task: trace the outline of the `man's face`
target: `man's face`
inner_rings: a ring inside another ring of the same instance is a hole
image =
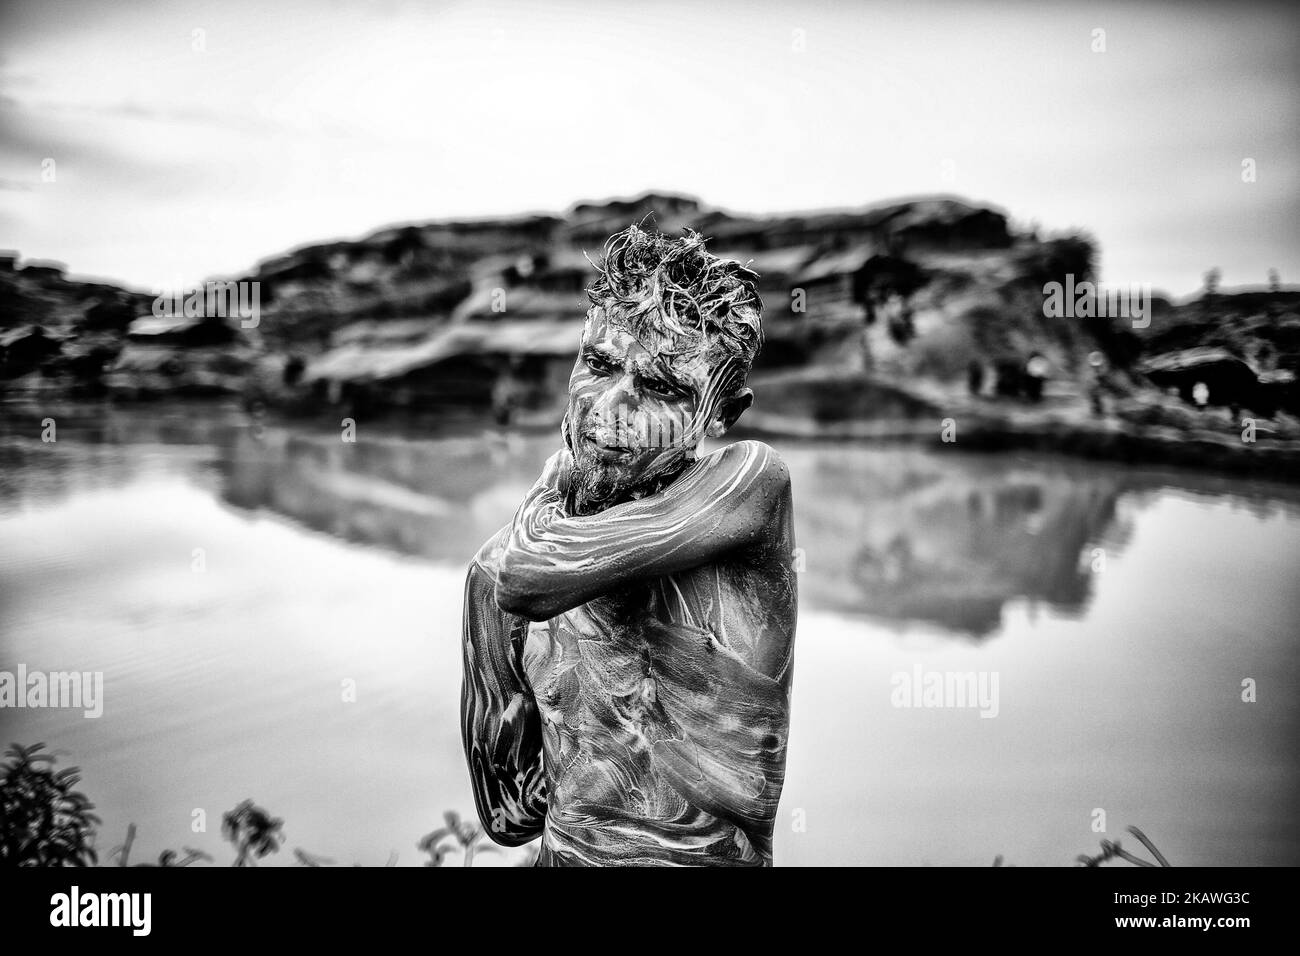
[[[627,497],[635,490],[646,490],[657,478],[673,474],[689,460],[710,422],[717,416],[723,392],[734,383],[726,368],[714,368],[705,354],[670,355],[660,349],[667,341],[639,341],[622,323],[598,306],[589,311],[580,352],[571,375],[566,420],[567,436],[574,459],[573,500],[580,513],[588,513]]]

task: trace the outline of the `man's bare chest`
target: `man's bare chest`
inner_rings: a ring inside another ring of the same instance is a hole
[[[658,579],[620,594],[604,596],[551,619],[529,624],[521,661],[544,721],[577,728],[581,725],[636,724],[654,710],[664,681],[680,682],[677,677],[685,659],[722,653],[744,658],[753,651],[755,640],[750,613],[733,570],[715,566]]]

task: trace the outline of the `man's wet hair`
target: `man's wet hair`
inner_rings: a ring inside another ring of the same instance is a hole
[[[740,263],[708,253],[704,237],[689,228],[677,239],[633,225],[607,239],[601,261],[592,263],[598,276],[587,292],[592,304],[606,309],[612,322],[625,325],[640,341],[651,341],[662,354],[684,356],[707,353],[715,363],[729,357],[735,358],[742,383],[762,343],[761,319],[762,303],[757,290],[758,275]]]

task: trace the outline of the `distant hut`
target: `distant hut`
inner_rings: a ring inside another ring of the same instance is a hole
[[[65,280],[66,264],[49,260],[29,260],[20,273],[22,277],[43,282],[61,282]]]
[[[137,318],[129,324],[127,334],[131,341],[141,344],[187,348],[229,345],[237,339],[239,331],[228,319],[218,316],[201,316],[197,317],[144,315]]]
[[[26,374],[40,367],[62,351],[62,338],[50,334],[41,326],[25,327],[0,333],[0,377],[13,378]]]
[[[559,409],[580,340],[581,324],[576,320],[511,319],[494,322],[465,322],[438,330],[417,343],[396,345],[349,342],[309,362],[300,384],[325,400],[344,400],[382,406],[405,406],[416,410],[455,409],[485,413],[494,408],[505,388],[501,381],[504,369],[511,375],[511,417],[518,411],[551,413]]]
[[[1203,385],[1203,404],[1219,407],[1245,407],[1262,414],[1271,414],[1277,410],[1278,399],[1286,390],[1276,388],[1276,384],[1290,384],[1275,376],[1270,376],[1262,388],[1260,375],[1248,362],[1225,349],[1217,347],[1194,347],[1160,355],[1139,363],[1136,369],[1161,389],[1176,389],[1181,399],[1189,404],[1197,404],[1198,385]]]
[[[820,318],[847,318],[861,316],[861,304],[855,296],[855,277],[877,251],[876,246],[865,244],[822,253],[814,257],[793,279],[795,288],[802,289],[806,297],[808,311]]]

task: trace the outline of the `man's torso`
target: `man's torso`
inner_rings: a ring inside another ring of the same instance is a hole
[[[759,806],[774,798],[771,778],[783,772],[791,621],[769,602],[755,603],[755,591],[775,596],[782,588],[769,572],[742,564],[719,563],[655,581],[619,596],[599,598],[548,621],[530,624],[522,662],[542,719],[549,806],[544,848],[563,862],[726,862],[762,864],[770,854],[761,825],[737,816],[732,804]]]

